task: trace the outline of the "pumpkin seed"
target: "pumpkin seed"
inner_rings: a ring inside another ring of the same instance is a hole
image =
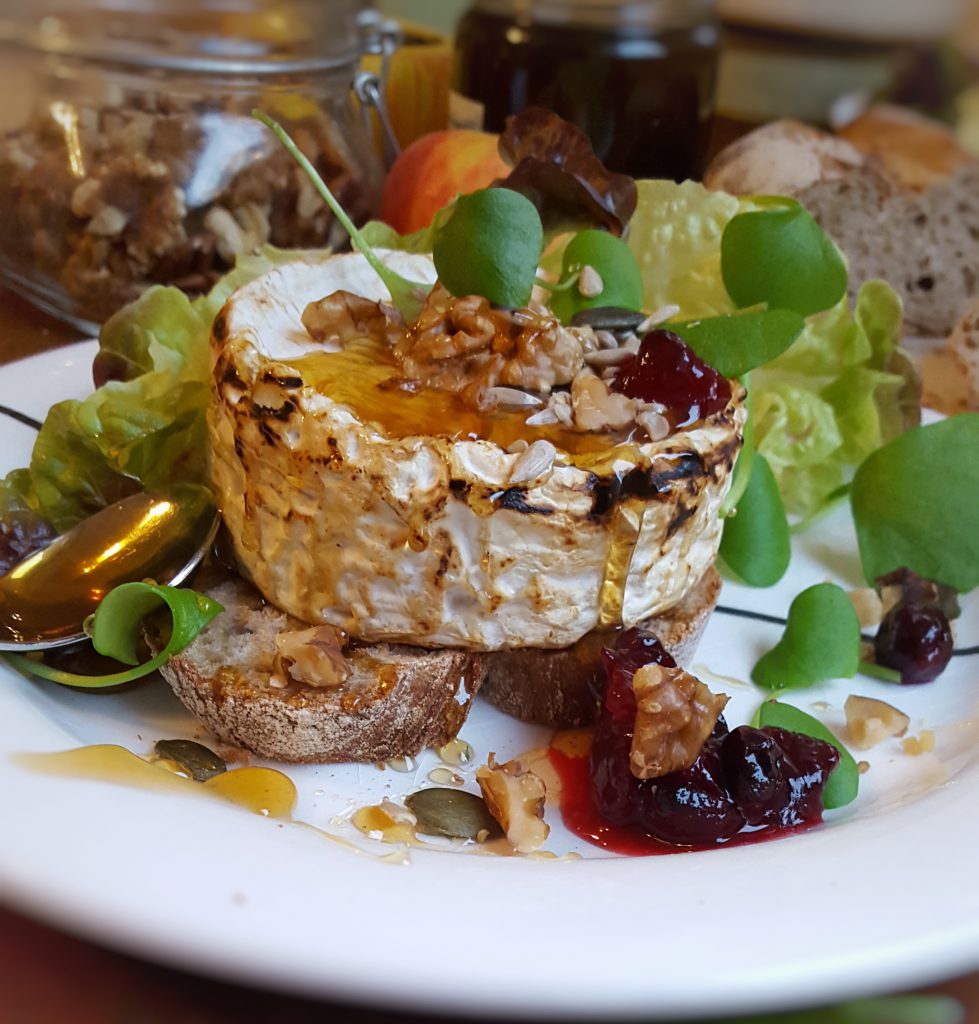
[[[488,833],[489,839],[503,835],[500,825],[490,813],[482,798],[471,793],[454,789],[440,788],[427,788],[405,797],[405,804],[417,820],[417,831],[424,834],[459,839],[476,840],[480,833]]]
[[[225,762],[208,748],[196,742],[182,739],[158,740],[154,748],[157,756],[176,762],[196,781],[203,782],[227,771]]]
[[[615,333],[624,333],[634,331],[647,319],[644,313],[618,307],[608,306],[606,307],[596,307],[579,310],[572,317],[570,322],[572,326],[588,326],[596,330],[606,330]]]

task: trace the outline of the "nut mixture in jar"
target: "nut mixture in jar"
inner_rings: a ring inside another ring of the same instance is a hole
[[[163,79],[158,90],[138,88],[95,103],[52,100],[40,105],[29,123],[0,139],[0,250],[7,274],[33,288],[64,292],[72,318],[100,322],[155,282],[174,284],[193,294],[205,291],[243,255],[269,243],[283,248],[337,244],[345,237],[299,167],[249,112],[259,104],[288,122],[291,133],[355,219],[367,219],[374,199],[373,182],[328,110],[295,94],[274,94],[271,101],[229,90],[222,101],[168,90]]]

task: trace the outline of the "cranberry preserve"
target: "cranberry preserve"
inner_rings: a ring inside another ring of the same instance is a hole
[[[644,3],[611,3],[606,0],[476,0],[459,25],[456,39],[453,120],[461,126],[502,131],[506,117],[530,106],[548,107],[586,132],[598,156],[611,170],[639,177],[668,177],[678,181],[702,174],[713,106],[718,36],[711,0],[650,0]]]

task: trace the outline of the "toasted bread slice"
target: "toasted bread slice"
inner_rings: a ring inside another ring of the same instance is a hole
[[[414,755],[425,748],[443,746],[458,733],[481,686],[491,702],[516,718],[557,727],[581,726],[594,720],[596,684],[601,650],[615,635],[596,632],[572,648],[551,651],[531,650],[486,654],[447,649],[429,650],[410,646],[349,644],[343,652],[350,675],[339,686],[319,687],[284,682],[275,664],[278,638],[309,629],[308,625],[269,605],[251,585],[237,577],[214,578],[213,574],[196,583],[226,609],[187,647],[160,671],[184,705],[220,740],[270,759],[294,763],[373,762]],[[674,610],[645,622],[681,664],[691,657],[720,591],[721,579],[712,568]],[[150,635],[151,646],[160,647],[163,638]]]
[[[594,631],[572,648],[551,651],[527,649],[491,655],[480,692],[483,697],[506,713],[525,721],[560,728],[569,728],[590,724],[596,717],[596,696],[599,686],[600,660],[602,648],[615,642],[615,632]],[[715,569],[710,568],[682,602],[668,612],[644,622],[641,627],[655,634],[679,664],[687,664],[692,657],[721,590],[721,578]]]
[[[464,721],[485,669],[485,656],[462,651],[423,649],[390,645],[350,645],[343,650],[350,674],[339,687],[312,687],[293,683],[283,688],[275,670],[276,639],[281,633],[306,630],[309,626],[269,605],[253,587],[237,577],[203,588],[226,609],[186,650],[171,659],[161,672],[185,706],[221,740],[270,759],[293,763],[372,762],[413,755],[430,746],[442,746],[454,737]]]

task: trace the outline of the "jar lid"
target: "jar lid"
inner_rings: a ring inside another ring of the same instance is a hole
[[[722,17],[738,24],[886,43],[899,40],[920,41],[936,40],[946,35],[963,21],[967,6],[966,0],[882,0],[824,0],[817,3],[807,0],[720,0],[719,6]]]
[[[24,3],[20,16],[9,20],[6,35],[13,42],[47,53],[144,68],[226,74],[285,74],[327,70],[355,65],[364,51],[360,0],[329,0],[329,4],[308,0],[287,0],[277,3],[266,0],[76,0],[53,0],[40,3]]]
[[[590,26],[606,28],[623,27],[645,28],[653,30],[692,25],[713,17],[717,0],[634,0],[630,3],[619,0],[476,0],[475,6],[484,12],[508,15],[519,19],[556,24],[565,23],[578,26]]]

